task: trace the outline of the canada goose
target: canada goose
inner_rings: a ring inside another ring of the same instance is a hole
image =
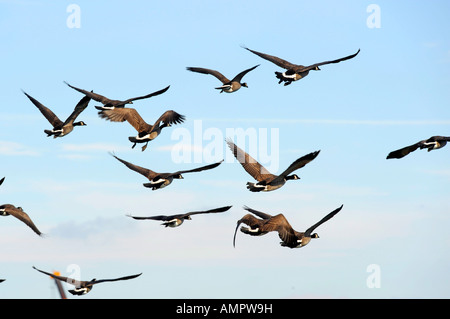
[[[82,121],[74,122],[79,115],[88,105],[91,99],[86,96],[79,101],[71,115],[63,122],[48,108],[43,105],[38,101],[23,91],[23,92],[39,110],[50,123],[54,128],[51,130],[44,130],[48,137],[53,135],[54,138],[58,137],[62,137],[68,134],[73,130],[75,126],[85,126],[86,124]]]
[[[111,155],[130,169],[146,177],[151,183],[144,183],[143,185],[148,188],[155,190],[163,188],[171,184],[174,179],[183,179],[182,174],[186,173],[197,172],[212,169],[220,165],[223,161],[215,163],[189,170],[183,170],[171,173],[158,173],[146,168],[141,167],[128,162],[119,158],[113,154]]]
[[[135,109],[122,107],[124,108],[117,108],[98,111],[99,117],[114,122],[122,122],[127,121],[137,130],[138,134],[136,137],[129,137],[130,142],[134,143],[132,147],[133,149],[137,143],[146,143],[142,148],[142,152],[147,148],[148,142],[156,138],[160,134],[162,129],[170,126],[173,124],[178,124],[184,122],[185,117],[172,110],[168,110],[161,115],[153,125],[146,123]]]
[[[247,82],[241,83],[242,78],[249,72],[260,65],[255,66],[243,71],[238,74],[231,80],[227,78],[221,73],[218,71],[204,68],[196,67],[187,67],[187,70],[194,72],[213,75],[215,77],[223,83],[223,85],[214,89],[222,90],[219,92],[221,93],[223,92],[230,93],[234,92],[238,90],[242,87],[248,88]]]
[[[233,245],[235,248],[235,243],[236,233],[241,223],[245,224],[250,227],[242,226],[240,230],[244,233],[249,235],[256,236],[263,235],[272,231],[277,231],[279,236],[282,241],[280,245],[285,247],[294,248],[302,247],[308,244],[312,238],[319,238],[318,233],[312,233],[316,228],[330,219],[342,209],[343,205],[328,214],[318,222],[311,226],[304,232],[295,231],[282,213],[274,216],[244,206],[243,208],[261,218],[259,219],[250,214],[247,214],[238,221],[235,231],[233,241]]]
[[[32,221],[28,214],[25,213],[21,207],[15,207],[14,205],[8,204],[2,204],[4,205],[0,205],[0,215],[3,216],[8,216],[10,215],[20,220],[30,227],[34,232],[40,236],[42,235],[42,234]]]
[[[444,147],[450,139],[450,137],[440,136],[433,136],[428,139],[420,141],[416,143],[397,150],[389,153],[386,159],[393,159],[391,158],[399,159],[418,149],[418,148],[422,149],[426,149],[430,151]]]
[[[295,174],[289,175],[294,171],[303,167],[316,158],[320,151],[316,151],[308,154],[296,160],[283,172],[278,176],[270,173],[268,170],[243,150],[234,144],[231,139],[227,139],[226,142],[236,158],[250,175],[258,181],[257,183],[248,182],[247,187],[251,192],[272,191],[280,188],[285,184],[287,180],[294,180],[301,179]]]
[[[199,211],[189,212],[184,214],[168,215],[170,216],[165,215],[161,215],[146,217],[140,217],[128,215],[127,216],[131,217],[138,220],[144,220],[148,219],[155,220],[159,220],[163,221],[162,225],[166,227],[172,227],[172,228],[180,226],[185,220],[191,220],[191,215],[201,214],[218,213],[224,212],[230,209],[233,206],[227,206],[203,211]]]
[[[155,96],[159,95],[165,92],[169,89],[170,85],[165,88],[155,92],[142,96],[127,99],[123,101],[119,100],[112,100],[102,95],[75,87],[64,81],[68,86],[84,94],[94,100],[103,104],[103,106],[94,106],[99,110],[109,109],[113,109],[117,107],[123,107],[127,104],[133,104],[133,101],[142,99],[146,99]]]
[[[128,276],[112,279],[103,279],[97,280],[95,278],[89,281],[81,281],[63,276],[59,276],[54,274],[37,269],[35,266],[31,266],[36,270],[58,280],[67,282],[67,283],[75,286],[75,289],[69,290],[70,293],[74,295],[83,295],[89,293],[92,289],[94,285],[99,283],[116,281],[133,279],[140,276],[142,273],[134,275]]]
[[[242,47],[245,49],[279,66],[287,70],[283,73],[279,72],[275,72],[276,76],[279,80],[279,84],[285,81],[284,86],[291,84],[292,81],[296,81],[302,79],[308,75],[310,70],[320,70],[319,66],[327,64],[336,63],[350,59],[354,58],[360,51],[360,49],[354,54],[339,59],[328,61],[322,62],[314,64],[308,66],[298,65],[291,63],[278,57],[258,52],[250,49],[246,47]]]

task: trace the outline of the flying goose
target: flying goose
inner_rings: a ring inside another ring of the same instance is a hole
[[[327,64],[336,63],[350,59],[354,58],[360,51],[360,49],[354,54],[339,59],[317,63],[308,66],[298,65],[289,62],[278,57],[266,54],[252,50],[246,47],[242,47],[245,49],[273,63],[282,68],[288,70],[284,72],[275,72],[276,76],[279,80],[279,84],[283,82],[285,86],[291,84],[292,81],[296,81],[302,79],[308,75],[310,70],[320,70],[319,66]]]
[[[243,208],[261,218],[257,218],[250,214],[247,214],[238,221],[235,231],[233,241],[233,245],[235,248],[235,243],[236,233],[241,223],[245,224],[250,227],[242,226],[240,230],[244,233],[253,236],[260,236],[272,231],[277,231],[279,236],[282,241],[280,245],[284,247],[295,248],[299,248],[308,244],[312,238],[319,238],[318,233],[312,233],[316,228],[330,219],[342,209],[343,205],[328,214],[318,222],[311,226],[304,232],[295,231],[282,213],[274,216],[244,206]]]
[[[227,206],[223,207],[217,208],[204,211],[199,211],[189,212],[184,214],[168,215],[170,216],[165,215],[161,215],[146,217],[140,217],[128,215],[127,216],[131,217],[138,220],[144,220],[148,219],[155,220],[159,220],[163,221],[162,225],[166,227],[172,227],[172,228],[180,226],[185,220],[191,220],[191,215],[201,214],[218,213],[224,212],[230,209],[233,206]]]
[[[134,143],[132,147],[133,149],[137,143],[146,143],[142,148],[142,152],[147,148],[148,142],[153,140],[160,134],[162,129],[170,126],[173,124],[178,124],[184,122],[185,116],[179,114],[173,110],[169,110],[163,113],[156,121],[153,125],[147,124],[134,108],[127,108],[125,107],[121,108],[117,108],[98,111],[99,117],[114,122],[122,122],[126,121],[130,124],[137,130],[138,134],[136,137],[130,136],[129,138],[130,142]]]
[[[28,226],[37,234],[40,236],[43,235],[35,225],[27,213],[25,213],[21,207],[15,207],[14,205],[8,204],[2,204],[4,205],[0,205],[0,216],[7,216],[11,215],[11,216],[15,217],[23,222]]]
[[[67,283],[75,286],[75,289],[69,290],[70,293],[74,295],[83,295],[89,293],[92,289],[94,285],[99,283],[116,281],[133,279],[140,276],[142,273],[134,275],[128,276],[112,279],[103,279],[97,280],[95,278],[89,281],[81,281],[63,276],[59,276],[48,272],[43,271],[39,269],[34,266],[31,267],[36,270],[58,280],[67,282]]]
[[[229,137],[226,141],[230,149],[236,158],[250,175],[258,181],[257,183],[248,182],[247,187],[251,192],[272,191],[280,188],[285,184],[287,180],[295,180],[300,179],[296,174],[290,175],[294,171],[303,167],[316,158],[320,151],[316,151],[308,154],[296,160],[283,172],[279,175],[272,174],[263,166],[243,150],[234,144]]]
[[[54,128],[51,130],[44,130],[48,137],[53,135],[54,138],[58,137],[62,137],[68,134],[73,130],[75,126],[85,126],[86,124],[82,121],[74,122],[75,120],[80,114],[88,105],[91,99],[86,96],[79,101],[71,115],[63,122],[48,108],[32,97],[23,91],[23,92],[39,110],[50,123]]]
[[[422,149],[426,149],[430,151],[444,147],[450,139],[450,137],[440,136],[433,136],[428,139],[420,141],[416,143],[397,150],[393,151],[388,154],[387,159],[393,159],[391,158],[399,159],[418,149],[418,148]]]
[[[119,100],[113,100],[106,97],[102,95],[89,91],[75,87],[64,81],[68,86],[84,94],[94,100],[103,104],[103,106],[95,106],[98,110],[113,109],[119,107],[123,107],[127,104],[133,104],[133,101],[142,99],[146,99],[155,96],[159,95],[165,92],[169,89],[170,85],[158,91],[142,96],[127,99],[123,101]]]
[[[223,83],[223,85],[214,89],[221,90],[220,93],[224,92],[229,93],[234,92],[238,90],[242,87],[248,88],[247,82],[241,83],[242,78],[249,72],[260,65],[257,65],[253,67],[243,71],[238,74],[231,80],[230,80],[218,71],[210,69],[197,67],[187,67],[187,70],[194,72],[213,75],[215,77]]]
[[[142,184],[146,187],[155,190],[163,188],[171,184],[174,179],[183,179],[182,174],[186,173],[197,172],[212,169],[220,165],[223,161],[215,163],[189,170],[183,170],[171,173],[158,173],[146,168],[141,167],[128,162],[119,158],[113,154],[111,155],[130,169],[146,177],[150,182]]]

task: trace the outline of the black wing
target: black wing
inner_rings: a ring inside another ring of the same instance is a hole
[[[390,152],[386,158],[387,159],[393,159],[391,158],[399,159],[404,157],[410,153],[418,149],[421,143],[422,142],[418,142],[418,143],[413,144],[403,148]]]
[[[169,89],[170,85],[165,88],[146,95],[132,98],[125,100],[123,104],[127,104],[132,101],[143,99],[146,99],[155,96],[159,95],[165,92]]]
[[[291,164],[280,176],[286,176],[293,172],[294,171],[303,167],[307,164],[312,161],[317,157],[320,152],[320,150],[308,154],[298,159]]]
[[[273,217],[272,216],[272,215],[267,214],[260,211],[258,211],[248,207],[249,206],[244,206],[243,208],[248,211],[254,214],[263,219],[267,220]]]
[[[84,96],[77,104],[74,109],[74,110],[70,116],[68,117],[64,123],[64,125],[71,122],[73,123],[74,121],[79,115],[83,110],[85,110],[89,103],[91,99],[91,98],[87,96]]]
[[[148,219],[153,220],[157,220],[166,221],[170,220],[174,218],[174,216],[178,216],[177,215],[173,215],[169,216],[165,215],[161,215],[145,217],[140,217],[138,216],[126,215],[134,219],[139,220],[146,220]]]
[[[252,50],[246,47],[242,47],[245,49],[261,57],[262,58],[271,62],[282,68],[287,69],[293,69],[299,67],[299,65],[291,63],[278,57],[267,54]]]
[[[336,215],[343,207],[343,205],[341,205],[341,206],[330,213],[323,218],[318,222],[306,230],[304,236],[306,237],[310,237],[312,232],[316,228],[330,219]]]
[[[212,169],[220,165],[223,161],[222,159],[222,161],[212,164],[211,164],[204,166],[189,170],[186,170],[178,171],[174,173],[170,174],[171,175],[175,175],[187,173],[196,172],[200,172],[200,171]]]
[[[0,181],[0,186],[2,184],[5,179],[5,177],[3,177]]]
[[[301,69],[303,70],[301,71],[311,70],[319,66],[329,64],[335,63],[339,63],[339,62],[354,58],[355,56],[359,54],[360,50],[359,48],[358,51],[354,54],[341,58],[335,60],[327,61],[322,62],[311,65]]]
[[[224,84],[226,84],[230,82],[230,80],[221,73],[218,71],[210,69],[198,67],[187,67],[186,69],[192,72],[196,72],[199,73],[212,75],[222,82]]]
[[[73,285],[80,287],[80,284],[82,282],[68,277],[62,276],[60,276],[38,269],[34,266],[32,266],[32,268],[55,279],[66,282]]]
[[[200,214],[217,213],[224,212],[230,209],[233,206],[224,206],[226,207],[222,207],[208,210],[204,211],[199,211],[189,212],[185,214],[181,215],[184,216]]]
[[[245,70],[236,75],[232,80],[233,81],[240,82],[241,80],[246,74],[254,69],[259,66],[259,64],[251,68]]]
[[[23,92],[30,100],[39,110],[50,123],[53,127],[59,127],[63,125],[63,122],[48,108],[35,99],[31,96],[25,92],[23,90]]]
[[[126,280],[133,279],[143,274],[141,273],[139,273],[139,274],[122,277],[113,279],[102,279],[98,280],[94,279],[88,282],[87,284],[96,284],[104,282],[110,282],[115,281]]]

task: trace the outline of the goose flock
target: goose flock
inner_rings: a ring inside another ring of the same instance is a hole
[[[25,91],[23,93],[51,124],[52,128],[43,130],[47,137],[61,138],[74,131],[74,127],[87,125],[82,121],[76,121],[92,100],[101,103],[101,106],[95,105],[100,118],[113,122],[127,122],[137,131],[137,135],[128,137],[133,149],[139,143],[143,143],[142,152],[146,149],[148,144],[161,134],[165,128],[184,123],[187,117],[173,110],[167,110],[155,121],[149,123],[141,117],[137,110],[127,106],[138,100],[148,99],[162,94],[168,91],[170,86],[148,94],[124,100],[116,100],[108,98],[91,90],[85,90],[64,82],[69,87],[83,95],[69,116],[63,121],[49,109]],[[295,231],[283,214],[272,215],[244,206],[243,210],[249,212],[237,221],[232,243],[235,248],[237,231],[250,236],[260,236],[275,231],[281,240],[281,247],[295,248],[304,247],[312,240],[320,237],[314,232],[319,226],[336,216],[344,208],[342,203],[338,208],[326,214],[323,218],[303,232]],[[278,190],[285,185],[287,181],[301,179],[295,172],[311,163],[320,154],[320,150],[311,152],[294,160],[291,165],[278,175],[273,174],[227,137],[226,143],[236,159],[255,182],[247,182],[247,189],[251,192],[269,192]],[[291,63],[280,58],[243,47],[243,48],[265,60],[269,61],[286,70],[282,72],[274,72],[279,84],[286,86],[307,76],[311,70],[318,71],[320,66],[337,63],[355,58],[361,51],[342,58],[304,66]],[[176,179],[183,179],[183,174],[209,171],[221,165],[222,161],[186,170],[176,170],[166,173],[162,173],[133,164],[110,152],[111,156],[131,170],[144,176],[148,181],[142,186],[156,190],[161,190],[168,186]],[[201,67],[187,67],[186,70],[193,72],[212,75],[223,84],[214,88],[226,93],[235,93],[242,87],[249,88],[248,84],[242,81],[243,77],[261,65],[258,64],[239,73],[230,80],[218,71]],[[205,210],[188,212],[170,215],[160,215],[144,217],[125,215],[137,220],[160,220],[164,226],[173,228],[178,227],[186,220],[191,220],[191,215],[223,213],[230,211],[231,205]],[[75,288],[68,291],[74,295],[83,295],[90,292],[95,284],[107,282],[136,279],[143,273],[110,279],[93,279],[89,281],[82,281],[50,273],[32,266],[32,268],[57,280],[73,284]],[[445,146],[450,137],[435,136],[391,152],[387,155],[387,159],[399,159],[418,149],[436,150]],[[39,236],[43,235],[31,218],[33,214],[11,204],[2,204],[0,208],[0,215],[5,216],[12,216],[22,222]],[[5,176],[0,181],[0,186],[5,182]]]

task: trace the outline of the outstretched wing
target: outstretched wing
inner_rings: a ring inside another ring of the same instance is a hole
[[[234,144],[231,139],[227,138],[226,142],[233,153],[235,157],[238,161],[251,176],[258,181],[263,181],[270,178],[275,178],[276,176],[272,174],[263,166],[247,153],[243,150]]]
[[[343,207],[343,205],[341,205],[341,206],[330,213],[328,214],[318,222],[313,225],[306,230],[304,234],[305,237],[310,237],[315,228],[316,228],[330,219],[336,215]]]
[[[163,113],[155,122],[152,128],[152,130],[157,127],[158,127],[161,122],[162,122],[167,126],[169,126],[175,124],[179,124],[185,121],[185,116],[178,113],[172,110],[168,110]]]
[[[155,92],[142,96],[132,98],[126,99],[128,100],[123,101],[123,104],[128,104],[128,103],[136,100],[145,99],[155,96],[159,95],[165,92],[169,89],[170,85],[165,88]]]
[[[186,69],[190,71],[204,74],[208,74],[212,75],[222,82],[224,84],[228,83],[231,81],[223,75],[223,74],[218,71],[210,69],[198,67],[187,67]]]
[[[2,205],[1,207],[0,205],[0,209],[5,210],[5,212],[18,219],[24,223],[31,228],[34,232],[40,236],[43,234],[40,231],[36,226],[31,219],[28,214],[27,214],[20,208],[15,207],[11,205]]]
[[[275,64],[280,67],[284,68],[285,69],[294,69],[300,66],[295,64],[294,64],[280,58],[267,54],[252,50],[246,47],[242,47],[245,49],[259,56],[264,59],[269,61]]]
[[[111,153],[110,152],[111,156],[112,156],[122,163],[127,167],[132,170],[146,177],[150,180],[154,178],[154,177],[159,174],[149,169],[138,166],[119,158],[113,154]]]
[[[208,210],[203,211],[199,211],[189,212],[185,214],[181,215],[184,217],[184,216],[200,214],[218,213],[224,212],[229,210],[232,206],[223,206],[225,207],[216,208]]]
[[[92,99],[105,105],[106,104],[110,103],[111,101],[110,99],[102,95],[89,91],[82,89],[76,87],[71,85],[65,81],[64,82],[65,84],[74,89],[84,94]]]
[[[166,221],[172,219],[172,216],[162,215],[153,216],[143,217],[138,216],[126,215],[134,219],[139,220],[146,220],[148,219],[153,220],[157,220]]]
[[[259,66],[259,64],[251,68],[245,70],[236,75],[232,80],[233,81],[240,82],[241,80],[246,74],[254,69]]]
[[[358,51],[354,54],[341,58],[335,60],[327,61],[322,62],[311,65],[303,68],[302,66],[301,71],[304,71],[311,70],[319,66],[328,64],[337,63],[354,58],[360,51],[360,49],[358,49]]]
[[[194,172],[198,172],[206,170],[212,169],[220,165],[223,161],[222,159],[222,161],[212,164],[211,164],[204,166],[188,170],[184,170],[178,171],[174,173],[170,174],[171,175],[176,175],[181,174]]]
[[[80,287],[80,284],[82,282],[68,277],[56,275],[52,273],[47,272],[39,269],[34,266],[32,266],[32,268],[55,279],[66,282],[73,285]]]
[[[308,154],[298,159],[291,164],[280,176],[286,176],[293,172],[294,171],[303,167],[307,164],[312,161],[317,157],[320,152],[320,150]]]
[[[145,122],[138,112],[133,108],[127,108],[126,107],[122,108],[106,109],[98,112],[99,117],[113,122],[122,122],[126,121],[130,124],[139,132],[147,131],[151,130],[152,126]]]
[[[27,93],[23,91],[23,92],[39,110],[50,123],[53,127],[58,127],[63,125],[63,123],[50,109],[46,107]]]
[[[104,282],[110,282],[124,280],[128,280],[133,279],[143,274],[141,273],[139,274],[128,276],[112,279],[102,279],[98,280],[94,279],[90,281],[87,283],[88,285],[92,284],[96,284]]]
[[[89,103],[91,99],[90,97],[86,96],[84,96],[77,104],[75,107],[74,111],[72,113],[66,120],[64,123],[64,125],[68,123],[73,123],[74,121],[79,115],[83,110],[85,110]]]
[[[418,149],[421,143],[422,142],[418,142],[418,143],[413,144],[397,150],[391,152],[387,155],[386,159],[393,159],[391,158],[399,159],[404,157],[410,153]]]
[[[247,206],[244,206],[243,208],[248,211],[252,213],[265,220],[270,220],[268,219],[272,218],[272,215],[267,214],[260,211],[255,210]]]

